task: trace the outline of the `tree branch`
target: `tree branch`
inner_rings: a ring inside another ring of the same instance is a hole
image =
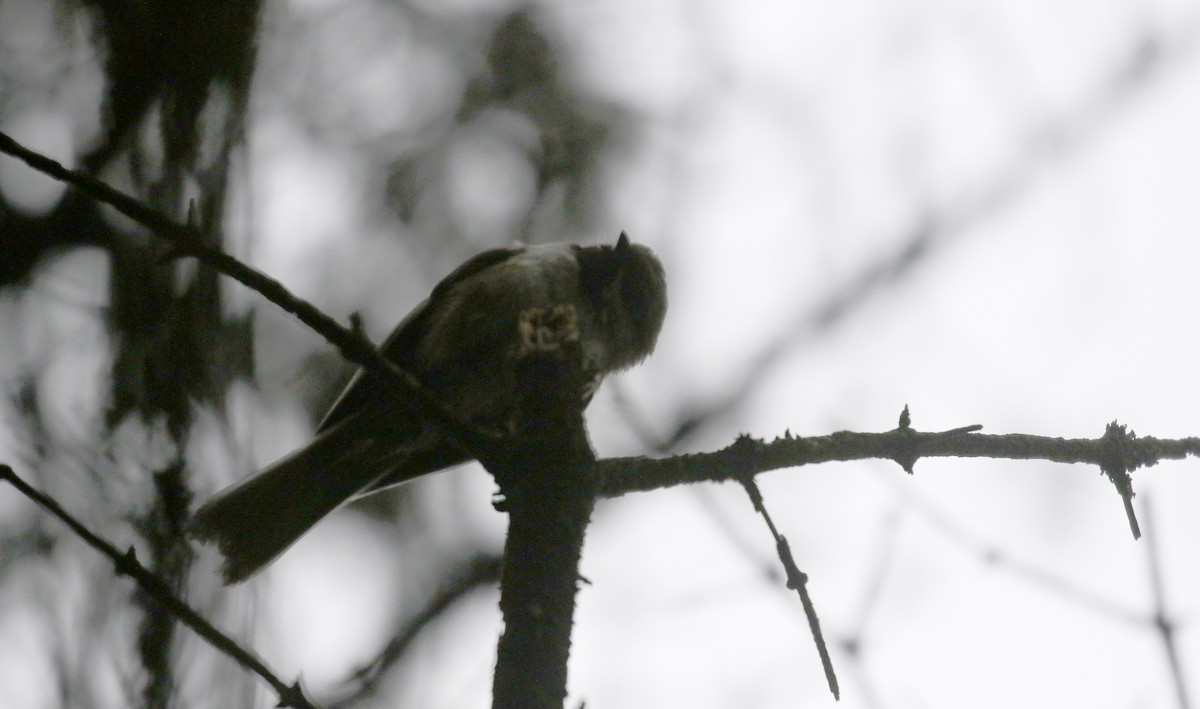
[[[171,249],[166,258],[194,257],[255,291],[301,321],[336,347],[346,359],[363,367],[408,401],[413,401],[423,414],[435,421],[461,445],[474,454],[489,450],[497,442],[494,436],[460,419],[419,383],[415,377],[381,355],[362,332],[356,319],[352,319],[352,328],[348,330],[310,303],[294,295],[278,281],[222,251],[208,246],[200,230],[177,222],[164,214],[88,175],[68,169],[56,161],[23,146],[6,134],[0,131],[0,152],[18,158],[36,170],[65,183],[110,206],[170,242]]]
[[[275,675],[258,657],[212,625],[176,595],[165,582],[138,562],[133,546],[123,553],[112,544],[95,534],[52,499],[29,485],[8,465],[0,463],[0,479],[9,483],[21,493],[62,521],[78,536],[113,562],[117,576],[129,576],[141,590],[213,646],[270,684],[279,697],[279,706],[301,709],[315,709],[315,705],[308,700],[298,682],[288,685]]]
[[[1135,539],[1138,533],[1131,503],[1133,492],[1129,472],[1166,460],[1200,456],[1200,438],[1166,439],[1139,436],[1113,421],[1103,436],[1093,439],[1069,439],[1021,434],[980,434],[976,425],[943,432],[919,432],[902,421],[901,427],[882,433],[839,432],[825,436],[800,438],[788,432],[770,443],[744,434],[728,447],[714,452],[682,455],[663,459],[619,458],[600,460],[593,466],[598,494],[605,498],[688,483],[737,480],[771,470],[826,462],[877,459],[893,460],[910,473],[919,458],[950,457],[1038,460],[1096,465],[1114,482],[1123,501]]]
[[[765,506],[765,502],[753,476],[740,480],[755,509],[762,517],[775,541],[778,556],[786,572],[787,586],[797,592],[810,627],[810,632],[816,645],[829,688],[835,700],[841,699],[839,685],[826,642],[820,627],[819,619],[807,588],[808,575],[799,569],[791,552],[790,545],[784,535],[778,530]]]
[[[588,466],[596,459],[587,437],[583,414],[585,402],[580,396],[590,378],[582,370],[583,359],[574,317],[561,334],[563,343],[546,347],[539,342],[517,362],[518,400],[515,432],[504,456],[483,462],[499,483],[502,501],[496,506],[509,515],[501,579],[500,607],[505,624],[498,645],[493,690],[493,709],[561,709],[566,695],[567,669],[582,546],[595,499]]]
[[[249,287],[292,314],[337,347],[346,358],[362,366],[416,406],[495,473],[513,512],[504,575],[523,567],[512,559],[527,558],[532,575],[514,586],[528,590],[501,600],[507,628],[501,643],[495,690],[498,707],[501,697],[516,702],[533,690],[543,705],[561,704],[577,573],[563,574],[565,568],[575,569],[593,495],[607,497],[701,481],[750,480],[760,472],[815,463],[872,459],[892,459],[910,474],[919,458],[961,456],[1093,464],[1118,488],[1134,538],[1140,534],[1134,510],[1131,472],[1162,460],[1200,456],[1200,438],[1169,440],[1138,436],[1115,422],[1097,439],[1068,439],[1018,434],[981,434],[977,425],[941,432],[919,432],[911,427],[907,407],[896,430],[880,433],[839,432],[827,436],[799,438],[788,432],[770,443],[744,435],[720,451],[661,459],[623,458],[592,462],[581,423],[569,427],[571,435],[549,446],[509,444],[457,418],[406,372],[381,356],[357,326],[347,329],[264,274],[207,245],[198,230],[176,222],[95,179],[73,171],[0,133],[1,150],[113,207],[171,242],[170,257],[193,256]],[[7,466],[0,465],[0,476],[70,526],[76,533],[115,562],[118,573],[128,575],[204,638],[268,681],[281,696],[281,706],[311,707],[297,685],[286,686],[257,659],[207,623],[134,559],[132,551],[122,554],[71,517],[52,500],[28,486]],[[532,562],[542,563],[546,538],[555,541],[556,572],[549,575]],[[784,556],[790,584],[803,594],[803,574]],[[805,605],[819,648],[823,647],[809,601]],[[553,386],[532,393],[547,396],[574,388]],[[553,624],[539,616],[549,606],[556,606]],[[555,594],[540,584],[555,578]],[[545,514],[551,510],[565,510],[563,518]],[[777,545],[783,550],[787,541],[777,534]],[[826,662],[833,692],[837,686]]]

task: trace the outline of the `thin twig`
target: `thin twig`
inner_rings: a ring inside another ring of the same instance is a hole
[[[412,398],[423,413],[443,427],[458,443],[473,453],[489,451],[495,443],[496,437],[460,419],[419,383],[415,377],[381,355],[358,328],[345,328],[312,304],[294,295],[279,282],[228,254],[206,244],[201,231],[176,221],[129,196],[86,174],[68,169],[56,161],[23,146],[5,133],[0,132],[0,153],[6,153],[23,161],[36,170],[74,187],[97,200],[109,205],[136,222],[169,241],[172,248],[168,258],[187,256],[196,258],[253,290],[296,317],[336,347],[345,358],[365,368],[405,398]]]
[[[78,536],[113,562],[117,576],[129,576],[143,591],[213,646],[265,680],[277,693],[280,707],[294,707],[298,709],[315,709],[315,705],[307,699],[298,681],[288,686],[268,668],[258,657],[212,625],[172,592],[164,582],[138,562],[133,546],[123,553],[113,545],[94,533],[60,506],[55,500],[34,488],[20,478],[10,466],[0,463],[0,478],[14,486],[21,493],[62,521]]]
[[[778,556],[785,569],[788,587],[794,589],[798,594],[815,644],[817,648],[829,688],[835,699],[840,699],[840,691],[837,679],[815,608],[807,589],[808,576],[800,570],[790,550],[790,546],[785,537],[778,530],[766,508],[762,495],[753,477],[745,477],[740,480],[755,509],[763,518],[775,541]]]

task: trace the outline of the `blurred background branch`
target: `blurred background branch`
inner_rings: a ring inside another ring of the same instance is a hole
[[[1196,2],[789,3],[278,0],[257,4],[0,0],[0,131],[183,219],[192,200],[206,235],[337,319],[360,311],[368,335],[382,335],[466,255],[516,239],[606,241],[622,227],[665,257],[673,310],[655,358],[599,392],[588,424],[601,456],[716,449],[744,431],[873,429],[901,402],[911,402],[933,430],[969,417],[994,429],[1081,438],[1112,417],[1169,439],[1195,435],[1195,305],[1195,189],[1200,160]],[[324,699],[357,695],[344,681],[415,624],[423,628],[353,702],[420,707],[481,705],[489,694],[497,618],[494,590],[442,596],[477,558],[498,556],[504,525],[488,505],[492,482],[473,466],[354,505],[320,526],[262,579],[231,594],[215,589],[215,560],[172,547],[171,527],[190,503],[304,442],[351,367],[297,324],[183,260],[143,280],[154,244],[126,220],[0,157],[0,454],[98,530],[180,580],[194,604],[234,629]],[[891,463],[866,462],[761,476],[759,485],[809,580],[843,685],[843,706],[961,705],[1005,707],[1187,702],[1171,685],[1162,637],[1127,619],[1156,614],[1142,545],[1112,521],[1112,492],[1061,465],[922,460],[920,474],[899,484]],[[824,684],[795,618],[760,529],[733,486],[699,486],[601,503],[589,534],[573,653],[571,701],[625,706],[782,706],[829,701]],[[0,492],[4,563],[0,591],[0,706],[150,706],[172,685],[177,706],[270,703],[241,672],[178,635],[116,585],[83,546]],[[1154,496],[1154,535],[1181,685],[1195,684],[1195,615],[1200,573],[1188,541],[1200,535],[1192,462],[1141,471],[1137,490]],[[926,510],[961,510],[949,528]],[[1119,655],[1125,671],[1096,673]]]

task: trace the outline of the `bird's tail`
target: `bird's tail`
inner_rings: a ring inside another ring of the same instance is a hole
[[[357,416],[350,416],[322,433],[309,444],[250,477],[219,492],[196,512],[191,532],[200,540],[215,544],[224,557],[223,573],[226,584],[245,580],[275,559],[324,517],[384,476],[390,473],[408,457],[407,452],[376,438],[362,436]]]

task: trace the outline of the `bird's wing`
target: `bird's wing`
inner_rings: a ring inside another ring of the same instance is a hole
[[[428,329],[429,317],[447,297],[448,293],[454,286],[488,268],[503,262],[524,251],[524,246],[490,249],[473,257],[459,266],[436,285],[428,298],[411,311],[391,333],[380,348],[385,357],[411,372],[411,355],[417,342],[423,337]],[[318,432],[322,432],[346,418],[350,414],[361,409],[381,395],[379,391],[364,374],[364,370],[359,369],[317,427]]]

